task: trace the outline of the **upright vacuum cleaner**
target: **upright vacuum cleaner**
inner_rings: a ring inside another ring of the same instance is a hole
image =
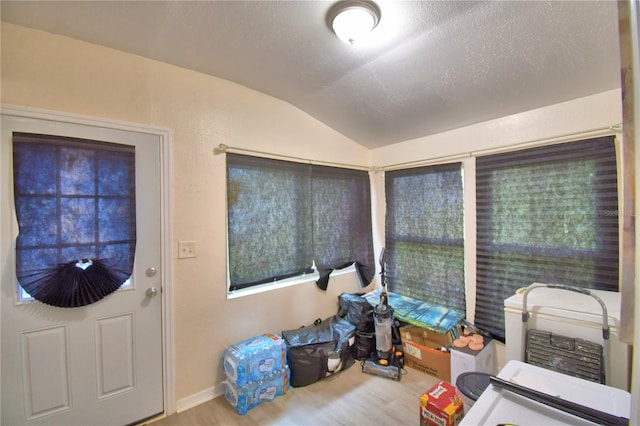
[[[380,257],[381,273],[381,284],[382,288],[379,302],[375,307],[373,312],[374,316],[376,347],[375,354],[365,361],[363,365],[363,372],[384,377],[400,380],[402,370],[404,366],[404,357],[400,340],[398,327],[394,321],[393,308],[388,302],[388,295],[386,285],[385,265],[386,261],[385,250],[383,247]]]

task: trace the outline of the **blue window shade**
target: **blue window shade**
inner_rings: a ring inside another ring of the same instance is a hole
[[[464,215],[462,169],[461,163],[416,168],[385,172],[385,190],[387,207],[385,237],[386,271],[390,291],[434,304],[457,310],[463,313],[466,311],[464,274]]]
[[[617,170],[615,146],[613,136],[479,157],[476,163],[477,233],[477,287],[475,324],[491,333],[500,340],[504,340],[504,301],[519,289],[535,282],[561,284],[599,290],[618,291],[619,250]]]
[[[19,234],[16,240],[16,273],[19,283],[36,299],[40,301],[37,292],[55,269],[67,264],[75,265],[78,260],[91,260],[97,267],[86,269],[94,273],[98,271],[97,262],[108,268],[118,281],[116,289],[132,275],[136,243],[135,176],[135,147],[124,145],[56,136],[20,133],[13,133],[14,195]],[[93,295],[71,294],[75,298],[73,302],[56,301],[58,306],[68,303],[77,306],[95,302],[104,296],[99,279],[92,279],[91,289]],[[71,284],[61,287],[66,291]],[[75,274],[75,269],[67,269]]]

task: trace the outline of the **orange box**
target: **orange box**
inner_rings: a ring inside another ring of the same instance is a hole
[[[440,381],[420,397],[420,426],[453,426],[459,424],[464,414],[462,400],[458,395],[455,386],[445,381]]]

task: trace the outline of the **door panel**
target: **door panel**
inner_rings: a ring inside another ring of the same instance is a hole
[[[104,398],[133,389],[135,372],[133,332],[133,313],[128,313],[108,318],[96,320],[95,338],[96,344],[96,360],[98,388],[98,398]]]
[[[26,331],[21,334],[21,341],[22,373],[24,388],[24,393],[23,397],[26,404],[26,419],[31,420],[69,409],[71,400],[69,380],[70,370],[68,359],[67,330],[66,326],[61,326],[41,330]]]
[[[0,234],[2,346],[1,393],[2,403],[1,424],[66,425],[128,424],[163,412],[162,296],[146,295],[149,288],[161,288],[161,202],[160,139],[155,135],[37,119],[2,116],[0,156]],[[77,308],[57,308],[37,302],[17,303],[16,290],[14,245],[18,232],[14,213],[11,159],[11,139],[13,131],[65,136],[132,145],[136,147],[136,193],[137,237],[135,261],[131,287],[119,290],[94,304]],[[157,274],[145,274],[149,268],[156,268]]]

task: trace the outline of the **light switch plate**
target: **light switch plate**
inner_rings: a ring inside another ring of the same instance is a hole
[[[180,241],[178,244],[178,259],[189,258],[193,258],[197,257],[196,248],[196,241]]]

